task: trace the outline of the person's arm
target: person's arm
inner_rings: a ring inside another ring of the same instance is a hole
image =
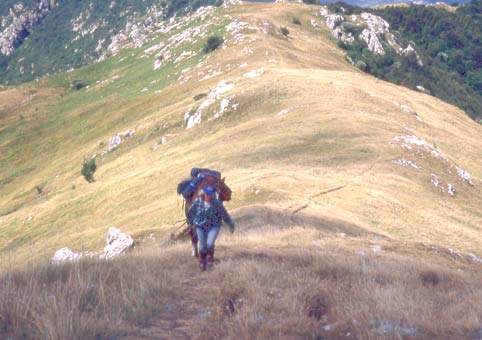
[[[219,207],[221,214],[222,218],[230,228],[231,233],[233,233],[235,229],[235,225],[225,207],[220,203],[219,202]]]

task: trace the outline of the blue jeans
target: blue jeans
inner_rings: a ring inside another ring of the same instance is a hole
[[[196,228],[196,232],[198,237],[199,245],[199,249],[202,253],[203,252],[207,250],[207,248],[214,249],[214,244],[217,237],[221,228],[221,226],[217,226],[219,227],[213,227],[206,231],[203,229],[198,227]]]

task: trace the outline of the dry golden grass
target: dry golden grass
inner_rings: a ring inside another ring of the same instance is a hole
[[[407,244],[401,248],[400,243],[373,236],[346,236],[309,227],[289,226],[282,230],[275,226],[266,226],[232,235],[221,234],[217,246],[217,260],[213,271],[201,272],[190,255],[187,242],[174,245],[142,244],[132,254],[107,262],[88,261],[56,267],[45,264],[22,270],[13,270],[0,278],[0,337],[37,339],[241,339],[472,339],[481,331],[482,310],[479,302],[482,297],[480,265],[445,256],[416,244]],[[371,251],[372,245],[381,245],[381,252]]]

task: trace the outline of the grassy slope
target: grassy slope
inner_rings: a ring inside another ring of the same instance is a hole
[[[290,38],[286,39],[270,27],[269,34],[246,30],[244,34],[258,41],[234,46],[228,41],[228,48],[214,52],[204,63],[223,67],[223,75],[203,81],[195,72],[192,80],[184,84],[175,82],[181,70],[195,65],[202,56],[187,60],[177,67],[168,66],[158,71],[151,70],[155,59],[142,57],[142,50],[130,50],[99,64],[0,92],[1,191],[0,196],[0,252],[11,255],[20,263],[33,256],[51,256],[55,250],[67,245],[74,250],[99,250],[106,231],[111,224],[137,236],[152,232],[164,235],[170,232],[174,222],[182,218],[182,210],[175,192],[177,182],[187,175],[191,166],[213,167],[223,171],[234,192],[234,200],[227,205],[230,211],[253,204],[262,204],[292,211],[299,207],[320,219],[335,218],[367,231],[385,235],[396,240],[431,243],[482,254],[480,242],[482,161],[480,139],[482,128],[457,109],[434,98],[374,79],[357,71],[344,61],[343,52],[336,48],[327,31],[317,31],[310,24],[315,8],[299,4],[244,4],[225,11],[261,27],[260,19],[267,19],[276,27],[289,26]],[[432,172],[441,170],[441,163],[431,158],[424,159],[421,171],[391,163],[407,153],[391,140],[395,135],[413,135],[436,144],[450,159],[473,175],[475,186],[462,183],[454,173],[446,175],[447,180],[456,184],[457,194],[453,198],[438,191],[430,182]],[[182,127],[184,112],[201,104],[192,98],[213,88],[222,80],[234,82],[235,101],[240,104],[237,110],[187,131]],[[138,132],[114,152],[99,158],[95,184],[89,184],[79,175],[83,158],[99,152],[112,135],[133,128]],[[82,79],[91,85],[89,89],[70,91],[66,89],[71,79]],[[405,104],[418,113],[422,123],[395,105],[394,101]],[[265,67],[263,76],[252,79],[242,77],[244,72]],[[45,196],[38,200],[34,198],[36,184],[44,188]],[[174,135],[165,146],[156,143],[167,132]],[[301,20],[302,26],[291,25],[293,15]],[[222,30],[225,19],[220,19],[215,29]],[[339,186],[340,190],[324,194],[325,190]],[[249,44],[254,54],[244,55]],[[281,116],[275,114],[285,109],[291,111]],[[245,62],[249,63],[247,68],[236,67]],[[201,49],[203,41],[197,41],[197,49]],[[226,70],[228,64],[235,65],[230,71]]]
[[[113,338],[126,340],[183,339],[390,339],[476,339],[480,333],[481,272],[473,262],[456,258],[447,250],[436,250],[422,246],[405,245],[373,235],[361,236],[345,228],[346,236],[315,227],[299,227],[278,220],[276,224],[260,227],[252,223],[244,223],[254,229],[231,236],[221,235],[217,243],[218,260],[211,272],[201,272],[186,250],[186,244],[162,246],[147,243],[132,254],[107,262],[84,261],[74,265],[34,267],[22,270],[13,270],[0,278],[0,333],[6,338],[93,339]],[[373,252],[375,246],[380,246],[383,251]]]

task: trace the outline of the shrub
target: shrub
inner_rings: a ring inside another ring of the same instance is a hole
[[[85,83],[80,80],[74,79],[70,84],[70,89],[73,90],[79,90],[85,87],[86,85]]]
[[[337,46],[345,50],[349,49],[348,48],[347,44],[343,41],[342,40],[338,40],[337,42]]]
[[[207,96],[207,94],[205,93],[202,93],[198,94],[194,96],[194,100],[197,101]]]
[[[288,28],[284,27],[281,27],[281,32],[283,36],[288,36],[290,32],[289,32]]]
[[[216,36],[212,36],[210,37],[209,37],[203,49],[204,53],[208,53],[215,50],[221,46],[223,44],[224,40],[222,37]]]
[[[85,179],[90,183],[94,182],[95,181],[93,177],[93,175],[97,168],[97,166],[95,162],[95,158],[93,158],[89,160],[84,160],[83,166],[81,172]]]
[[[367,64],[363,61],[360,60],[356,62],[355,65],[358,69],[365,71],[367,68]]]
[[[295,17],[295,18],[292,19],[292,23],[295,25],[302,25],[299,19]]]

